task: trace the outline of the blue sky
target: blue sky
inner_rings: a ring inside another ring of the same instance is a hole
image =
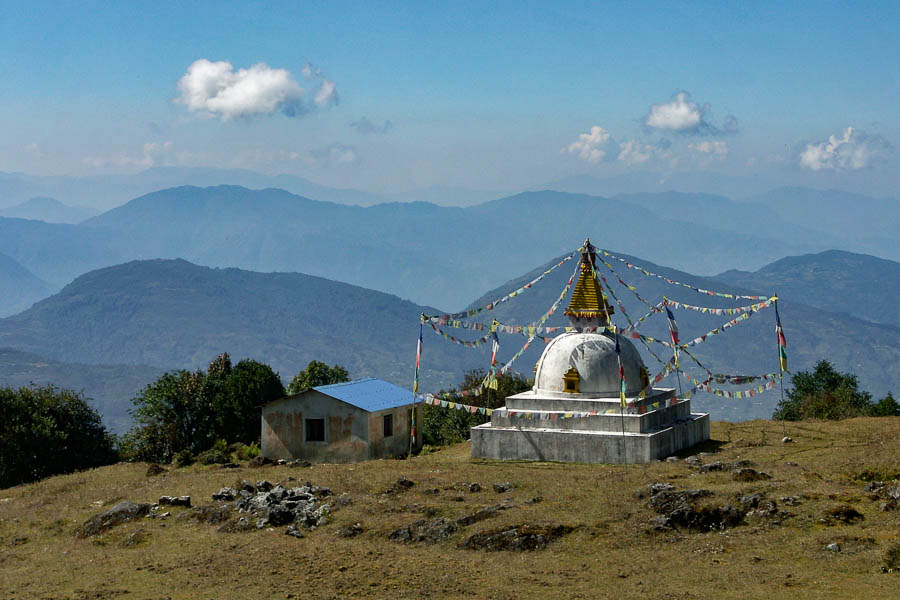
[[[706,172],[770,178],[777,184],[790,183],[898,195],[900,65],[900,3],[838,3],[546,3],[252,3],[21,3],[0,5],[0,171],[78,175],[125,172],[166,165],[241,167],[271,173],[294,173],[325,184],[391,192],[438,184],[483,189],[513,190],[576,174],[604,177],[633,172]],[[200,61],[207,61],[216,74],[202,77]],[[263,62],[258,71],[241,72]]]

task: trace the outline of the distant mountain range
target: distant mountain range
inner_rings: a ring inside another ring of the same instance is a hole
[[[203,368],[216,355],[226,350],[236,359],[248,357],[269,363],[287,380],[313,359],[345,365],[353,377],[377,376],[402,386],[410,386],[419,313],[440,314],[441,310],[416,304],[391,295],[300,273],[255,273],[242,270],[200,267],[181,260],[136,261],[90,272],[25,312],[0,321],[0,347],[17,349],[0,352],[0,385],[21,384],[30,379],[85,389],[120,427],[127,426],[128,399],[167,368]],[[884,366],[900,363],[900,327],[867,321],[835,312],[853,304],[816,308],[800,301],[802,292],[784,287],[780,307],[788,344],[789,367],[794,371],[811,368],[822,357],[858,375],[862,386],[880,398],[889,390],[900,390],[900,374]],[[693,354],[709,368],[718,373],[762,374],[777,370],[773,309],[765,309],[745,322],[695,347]],[[488,346],[470,349],[444,341],[425,326],[421,390],[434,391],[457,383],[465,369],[488,366]],[[576,263],[571,260],[521,295],[478,318],[488,324],[493,317],[505,323],[532,323],[558,296]],[[750,303],[707,296],[651,278],[612,260],[617,273],[653,304],[664,296],[703,306],[723,307]],[[777,389],[758,397],[736,400],[698,394],[694,407],[712,412],[714,418],[736,421],[770,416],[779,396]],[[721,278],[706,278],[663,267],[637,257],[621,257],[672,279],[736,294],[746,290]],[[688,340],[723,324],[732,317],[702,315],[693,311],[675,310],[682,339]],[[478,308],[521,286],[561,259],[556,259],[483,295],[469,306]],[[629,290],[620,286],[605,266],[601,270],[633,319],[649,310]],[[537,339],[512,368],[528,377],[544,345]],[[667,340],[666,318],[656,314],[640,326],[644,333]],[[502,335],[500,361],[508,360],[526,341],[521,335]],[[476,339],[481,333],[448,329],[450,334],[462,339]],[[639,344],[649,369],[655,373],[659,365]],[[755,294],[772,293],[766,280],[750,290]],[[810,264],[822,264],[842,256],[825,253]],[[548,323],[566,324],[561,307]],[[627,324],[617,305],[615,322]],[[666,360],[666,348],[651,347]],[[853,279],[853,269],[844,278]]]
[[[133,174],[100,175],[79,177],[65,176],[39,176],[20,173],[0,173],[0,208],[24,202],[36,196],[46,196],[58,199],[67,204],[85,206],[106,210],[120,205],[139,196],[167,188],[189,185],[195,186],[236,185],[257,189],[270,188],[284,189],[293,193],[323,201],[366,206],[390,201],[387,197],[359,190],[327,187],[293,175],[268,175],[244,169],[223,169],[203,167],[155,167]]]
[[[458,309],[485,289],[492,288],[552,256],[578,246],[586,233],[599,232],[598,243],[695,273],[714,274],[730,268],[755,269],[784,256],[815,252],[836,246],[854,249],[846,238],[771,219],[766,212],[717,196],[673,193],[606,198],[549,191],[523,193],[465,208],[442,207],[425,203],[389,203],[363,207],[316,201],[276,189],[252,190],[235,186],[171,188],[143,196],[75,226],[0,218],[0,249],[40,278],[58,287],[90,270],[135,259],[182,258],[202,264],[260,271],[303,272],[396,294],[419,303]],[[900,257],[900,240],[881,246],[880,257]]]
[[[731,286],[777,291],[779,296],[787,300],[798,301],[830,312],[841,313],[876,323],[900,326],[900,263],[871,256],[830,249],[822,253],[782,258],[754,272],[729,270],[714,278]]]
[[[104,423],[112,432],[123,434],[129,429],[132,421],[128,411],[133,407],[129,400],[147,385],[153,382],[164,373],[163,369],[138,365],[95,365],[79,363],[68,363],[9,348],[0,348],[0,386],[19,387],[31,384],[42,385],[51,384],[61,388],[72,389],[84,393],[96,410],[102,415]]]
[[[0,253],[0,317],[8,316],[24,310],[37,301],[53,293],[54,287],[40,279],[9,256]]]
[[[215,269],[197,266],[180,259],[137,261],[93,271],[76,279],[57,294],[12,317],[0,320],[0,346],[26,351],[58,361],[97,364],[150,365],[163,368],[204,368],[217,354],[227,351],[236,359],[250,357],[271,364],[287,382],[312,359],[344,365],[354,377],[377,376],[399,384],[411,384],[420,312],[435,313],[436,309],[416,305],[398,297],[326,279],[295,273],[258,273],[234,269]],[[466,357],[435,349],[432,354],[433,366],[426,381],[430,387],[454,384],[468,363]]]
[[[51,223],[77,223],[96,215],[100,212],[87,207],[71,206],[62,203],[52,198],[44,197],[34,197],[23,203],[4,209],[0,209],[0,216],[44,221]]]

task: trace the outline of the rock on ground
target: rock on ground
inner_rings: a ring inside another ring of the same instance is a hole
[[[575,528],[565,525],[531,525],[526,524],[501,528],[471,535],[459,545],[460,548],[489,551],[530,551],[542,549],[558,538],[571,532]]]
[[[136,503],[128,501],[122,501],[107,511],[93,516],[80,527],[76,531],[76,537],[83,538],[89,537],[106,531],[117,525],[140,518],[149,513],[151,505],[143,503]]]

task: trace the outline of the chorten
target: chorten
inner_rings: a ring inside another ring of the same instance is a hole
[[[677,398],[672,388],[651,388],[641,397],[650,380],[640,354],[630,341],[607,330],[598,333],[578,330],[561,334],[547,344],[536,366],[534,386],[531,390],[507,397],[504,408],[494,410],[489,422],[471,429],[472,455],[476,458],[596,463],[644,463],[665,457],[709,438],[709,414],[690,413],[690,400]],[[586,239],[582,252],[578,280],[565,313],[574,327],[585,329],[610,325],[613,312],[596,273],[595,248]],[[624,374],[627,408],[622,408],[620,366]]]

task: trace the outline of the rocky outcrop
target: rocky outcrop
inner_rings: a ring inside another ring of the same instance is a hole
[[[104,532],[118,525],[141,518],[149,513],[151,506],[150,504],[136,503],[128,501],[122,501],[110,509],[102,513],[95,515],[89,519],[80,527],[76,531],[75,535],[80,538],[84,538],[96,535]]]

